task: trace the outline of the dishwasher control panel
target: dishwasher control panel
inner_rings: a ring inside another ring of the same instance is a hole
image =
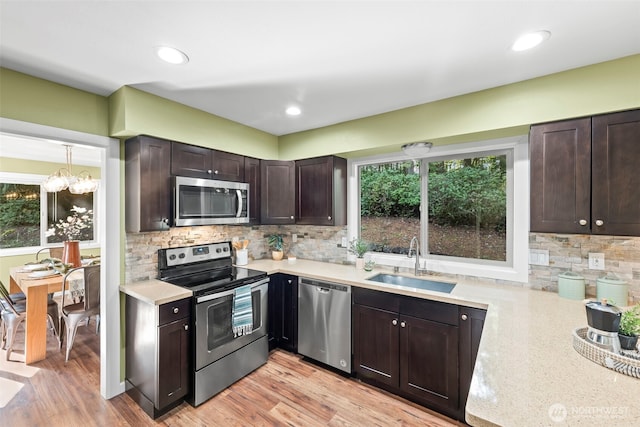
[[[302,284],[314,286],[344,292],[351,292],[350,286],[346,285],[331,283],[319,280],[305,278],[301,278],[299,283]]]

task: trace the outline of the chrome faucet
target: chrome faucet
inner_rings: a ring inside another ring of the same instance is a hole
[[[415,267],[414,274],[417,276],[421,275],[421,274],[426,272],[428,270],[424,269],[424,270],[420,268],[420,260],[419,256],[420,246],[419,241],[417,236],[414,236],[411,241],[410,244],[409,251],[407,257],[411,258],[414,245],[414,241],[415,243]]]

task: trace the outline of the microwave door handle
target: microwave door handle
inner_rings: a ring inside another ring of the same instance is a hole
[[[241,216],[243,208],[243,203],[242,194],[241,190],[237,189],[236,192],[236,196],[238,200],[238,208],[236,213],[236,217],[239,218]]]

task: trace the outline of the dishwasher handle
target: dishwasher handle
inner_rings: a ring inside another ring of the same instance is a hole
[[[320,280],[303,277],[301,277],[299,281],[299,285],[312,286],[316,288],[318,292],[323,293],[329,293],[332,291],[338,291],[342,292],[351,293],[351,288],[349,285],[345,285],[341,284],[328,282]]]

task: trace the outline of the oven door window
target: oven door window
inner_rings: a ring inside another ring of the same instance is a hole
[[[208,324],[209,328],[207,336],[207,347],[209,351],[213,350],[236,339],[232,330],[232,324],[233,296],[227,296],[214,301],[208,308],[207,312]],[[253,330],[257,330],[261,328],[260,297],[260,291],[252,291],[252,300]]]
[[[238,209],[238,196],[236,191],[223,188],[190,186],[182,184],[179,188],[179,208],[178,217],[182,219],[201,218],[234,217]]]

